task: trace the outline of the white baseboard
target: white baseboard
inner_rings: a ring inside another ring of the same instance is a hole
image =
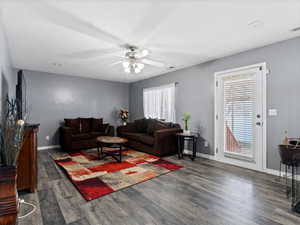
[[[277,170],[267,168],[264,172],[268,174],[274,175],[276,176],[280,176],[280,172]],[[289,172],[287,172],[288,179],[289,178],[291,178],[292,174]],[[283,170],[281,173],[281,177],[285,177],[285,173]],[[298,181],[300,181],[300,177],[296,175],[296,178],[294,178]]]
[[[213,155],[206,154],[204,153],[196,152],[196,156],[199,157],[205,158],[208,159],[217,161],[228,164],[229,163],[223,162],[222,161],[215,159],[217,158]],[[280,176],[279,170],[277,170],[266,168],[266,169],[262,171],[257,171],[260,172],[272,175],[279,176]],[[185,149],[183,153],[192,154],[192,151],[190,150]],[[291,177],[292,174],[289,171],[287,174],[288,177]],[[285,174],[282,170],[281,175],[282,178],[283,176],[284,178]],[[300,181],[300,177],[298,177],[300,176],[296,177],[296,180]]]
[[[265,173],[277,176],[281,175],[279,173],[279,171],[272,169],[267,168],[267,169],[264,170]],[[282,174],[281,176],[283,176],[283,171]],[[292,175],[290,174],[288,173],[288,175]]]
[[[51,145],[49,146],[39,146],[38,149],[39,151],[42,150],[54,149],[62,147],[59,145]]]
[[[199,157],[205,158],[208,159],[215,160],[214,155],[205,154],[205,153],[196,152],[196,156]],[[184,153],[187,154],[192,154],[192,151],[187,149],[184,149]]]

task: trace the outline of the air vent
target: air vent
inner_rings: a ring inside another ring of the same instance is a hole
[[[300,27],[297,27],[291,30],[293,32],[300,31]]]
[[[61,67],[63,65],[61,63],[53,62],[52,65],[56,67]]]

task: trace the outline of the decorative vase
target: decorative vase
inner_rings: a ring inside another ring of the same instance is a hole
[[[16,182],[17,176],[16,172],[16,168],[12,166],[3,166],[5,167],[0,167],[0,175],[1,173],[0,180],[0,224],[3,225],[14,225],[16,224],[17,214],[17,202],[18,202]]]
[[[184,120],[185,127],[184,130],[188,130],[188,120]]]
[[[190,134],[190,132],[188,128],[188,120],[184,120],[184,133],[186,134]]]
[[[190,130],[184,130],[184,134],[190,135],[189,134],[191,133]]]

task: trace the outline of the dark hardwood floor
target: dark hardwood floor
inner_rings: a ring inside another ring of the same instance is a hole
[[[35,204],[39,207],[35,213],[19,221],[19,225],[107,225],[157,225],[161,224],[180,225],[253,225],[264,224],[268,225],[291,224],[300,224],[300,217],[290,210],[290,203],[286,196],[283,185],[277,177],[248,170],[201,158],[198,158],[193,162],[188,159],[178,161],[175,156],[166,159],[181,164],[184,168],[122,190],[88,202],[83,199],[80,194],[67,178],[61,169],[57,167],[49,156],[47,151],[39,151],[38,156],[39,169],[38,186],[38,192],[33,194],[24,194],[20,196],[27,201]],[[22,206],[21,214],[28,209]]]

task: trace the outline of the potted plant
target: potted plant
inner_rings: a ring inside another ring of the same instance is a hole
[[[189,121],[191,117],[189,113],[185,112],[183,115],[184,127],[184,133],[185,133],[189,134],[190,132],[188,128],[188,121]]]
[[[17,209],[18,201],[16,184],[16,180],[17,176],[16,171],[17,162],[19,154],[23,140],[24,132],[24,127],[25,123],[23,119],[19,119],[17,113],[17,105],[16,100],[11,100],[7,99],[7,109],[2,121],[0,129],[0,138],[1,143],[0,148],[0,206],[0,224],[15,224],[17,215]]]
[[[123,123],[123,125],[126,125],[129,118],[129,113],[127,109],[121,109],[120,112],[120,117]]]

